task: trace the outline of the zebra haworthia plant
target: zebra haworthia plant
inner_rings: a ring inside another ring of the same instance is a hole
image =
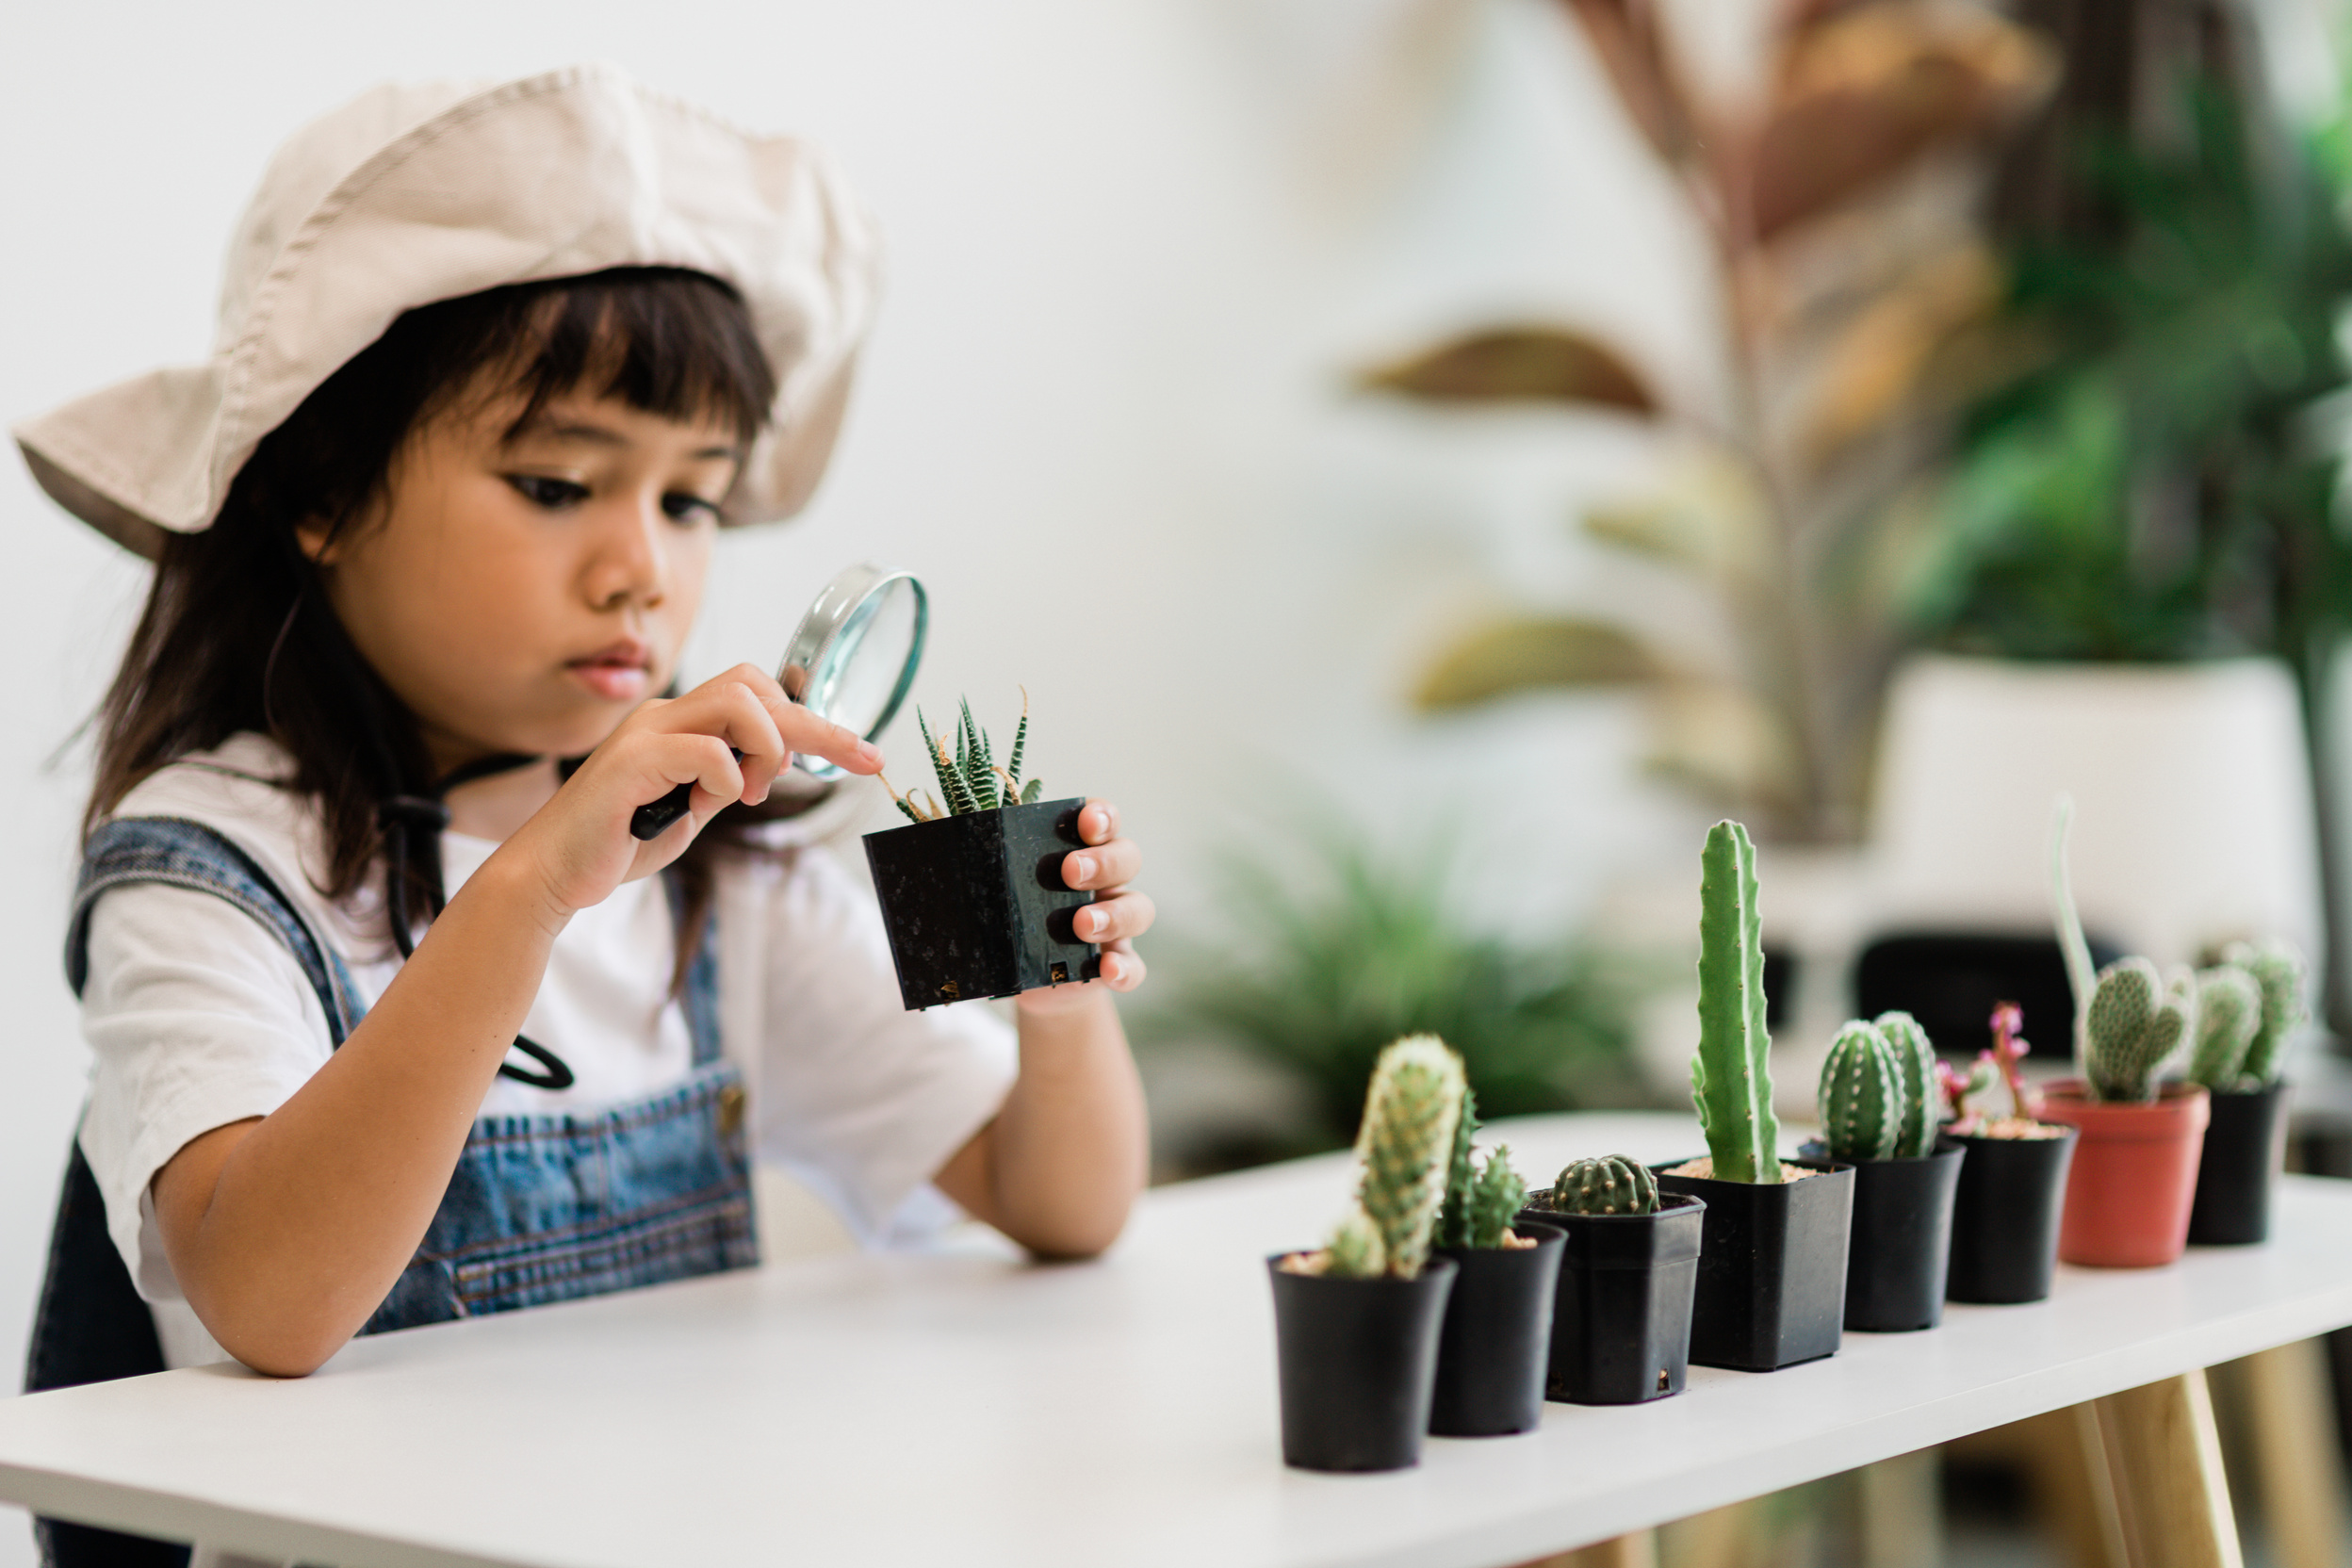
[[[957,726],[951,738],[936,739],[919,707],[917,710],[919,727],[939,785],[939,797],[933,801],[920,786],[901,795],[884,780],[898,808],[911,822],[920,823],[950,816],[988,811],[1017,804],[1034,804],[1043,796],[1042,780],[1021,778],[1029,716],[1024,690],[1022,711],[1008,758],[1002,767],[995,763],[989,737],[972,718],[968,699],[962,700]]]

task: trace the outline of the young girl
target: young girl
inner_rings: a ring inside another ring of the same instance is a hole
[[[1097,893],[1076,934],[1103,944],[1100,980],[1021,996],[1017,1037],[983,1007],[903,1011],[874,912],[822,853],[794,853],[776,820],[794,752],[874,774],[875,747],[808,713],[748,664],[667,697],[721,527],[785,516],[804,502],[828,454],[870,294],[872,241],[835,176],[803,146],[747,136],[597,68],[498,86],[380,90],[299,134],[274,161],[233,246],[215,360],[91,396],[17,432],[36,476],[64,506],[157,561],[152,595],[102,714],[87,856],[68,954],[97,1066],[36,1338],[36,1386],[230,1356],[269,1374],[308,1374],[353,1335],[750,1265],[749,1154],[787,1164],[869,1237],[888,1233],[932,1188],[1037,1254],[1091,1255],[1115,1239],[1144,1174],[1141,1099],[1111,997],[1143,978],[1131,942],[1152,919],[1113,806],[1088,804],[1064,877]],[[647,843],[630,837],[631,812],[691,781],[692,815]],[[145,1315],[109,1315],[134,1286]]]

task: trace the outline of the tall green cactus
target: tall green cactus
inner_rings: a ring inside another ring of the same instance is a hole
[[[2282,1068],[2281,1050],[2309,1015],[2305,998],[2307,963],[2299,949],[2280,938],[2259,943],[2232,943],[2223,953],[2224,961],[2246,972],[2257,982],[2262,993],[2261,1025],[2246,1051],[2240,1071],[2259,1086],[2275,1081]]]
[[[1436,1245],[1454,1249],[1470,1248],[1473,1225],[1470,1203],[1475,1179],[1472,1155],[1473,1139],[1480,1123],[1477,1116],[1475,1090],[1465,1082],[1446,1173],[1445,1195],[1436,1228]]]
[[[1388,1276],[1417,1278],[1425,1262],[1445,1188],[1450,1154],[1462,1103],[1464,1083],[1461,1060],[1435,1036],[1408,1037],[1388,1046],[1377,1060],[1356,1148],[1362,1166],[1358,1208],[1379,1234],[1380,1258]],[[1335,1235],[1327,1272],[1342,1275],[1351,1264],[1342,1253]]]
[[[2166,980],[2146,957],[2120,958],[2099,972],[2085,1015],[2085,1072],[2096,1098],[2103,1102],[2146,1102],[2156,1098],[2155,1073],[2185,1039],[2195,1034],[2197,1005],[2195,976],[2183,967]]]
[[[1642,1164],[1622,1154],[1576,1161],[1561,1170],[1548,1194],[1547,1207],[1554,1212],[1581,1216],[1648,1215],[1659,1209],[1659,1194],[1655,1175]]]
[[[1700,1042],[1692,1066],[1693,1097],[1718,1179],[1772,1185],[1781,1180],[1777,1152],[1778,1124],[1772,1106],[1754,847],[1744,825],[1725,820],[1710,829],[1703,855],[1699,989]]]
[[[2197,1004],[2196,1044],[2187,1071],[2188,1079],[2216,1092],[2235,1090],[2245,1070],[2246,1052],[2262,1027],[2263,992],[2253,975],[2233,964],[2227,963],[2197,972],[2196,978]]]
[[[1890,1010],[1872,1022],[1854,1019],[1841,1027],[1825,1060],[1818,1098],[1825,1142],[1836,1158],[1851,1160],[1918,1158],[1933,1152],[1936,1131],[1936,1057],[1924,1029],[1907,1013]]]

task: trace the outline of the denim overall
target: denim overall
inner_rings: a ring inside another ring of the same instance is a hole
[[[693,1073],[668,1092],[590,1115],[482,1117],[476,1122],[425,1238],[362,1334],[559,1301],[756,1265],[758,1258],[740,1071],[719,1060],[714,944],[705,933],[681,994],[693,1043]],[[176,818],[123,818],[104,825],[87,844],[66,945],[67,975],[78,996],[86,979],[90,912],[101,892],[127,883],[156,882],[210,891],[251,914],[292,953],[317,993],[337,1049],[365,1011],[342,958],[314,934],[256,862],[212,828]],[[77,1143],[72,1151],[33,1335],[27,1392],[156,1372],[165,1366],[151,1315],[108,1234],[102,1197]],[[57,1568],[183,1568],[189,1548],[57,1521],[37,1522],[46,1562]]]

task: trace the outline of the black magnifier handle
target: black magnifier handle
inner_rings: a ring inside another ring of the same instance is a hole
[[[667,794],[635,809],[630,820],[630,832],[638,841],[652,841],[689,812],[694,785],[690,782],[678,785]],[[743,755],[738,748],[729,747],[733,757],[740,761]]]

